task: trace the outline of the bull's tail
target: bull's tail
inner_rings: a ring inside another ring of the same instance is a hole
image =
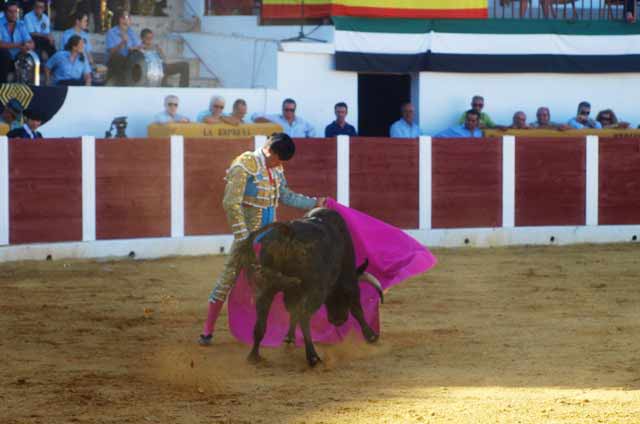
[[[252,232],[248,238],[238,243],[234,254],[236,262],[236,269],[240,270],[243,269],[247,272],[250,282],[259,287],[267,285],[271,286],[275,283],[286,286],[298,285],[302,282],[299,278],[286,275],[277,270],[266,267],[261,265],[259,255],[255,248],[256,240],[273,231],[277,232],[279,236],[280,242],[285,244],[293,242],[291,229],[287,224],[276,222],[268,225],[256,231]]]

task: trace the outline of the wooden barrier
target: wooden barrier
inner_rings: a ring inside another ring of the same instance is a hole
[[[615,225],[636,224],[640,223],[640,138],[632,139],[600,139],[599,152],[599,223],[603,225]]]
[[[170,200],[170,147],[169,138],[163,139],[104,139],[96,140],[95,150],[96,158],[96,239],[106,239],[152,237],[166,237],[171,235]]]
[[[418,142],[414,139],[388,139],[359,137],[351,139],[350,148],[350,206],[391,224],[401,228],[418,228],[418,157]]]
[[[22,140],[15,139],[10,142],[9,155],[9,172],[10,244],[45,242],[76,241],[82,240],[82,182],[81,145],[79,139],[48,139],[44,141]]]
[[[540,139],[519,137],[516,146],[516,203],[515,222],[516,226],[585,225],[586,148],[584,139]]]
[[[214,124],[192,123],[181,124],[179,123],[173,123],[169,124],[152,124],[147,127],[148,137],[168,137],[172,135],[181,135],[187,138],[237,138],[252,137],[258,135],[270,135],[275,132],[282,132],[282,127],[274,123],[245,124],[236,126],[227,124]]]
[[[583,138],[589,135],[596,135],[603,138],[627,138],[640,137],[640,129],[574,129],[568,130],[538,129],[524,129],[520,130],[512,129],[503,130],[493,129],[488,129],[484,130],[484,137],[501,137],[507,135],[511,135],[519,138],[548,138],[552,139],[565,138]]]
[[[502,226],[502,146],[501,139],[488,139],[490,140],[467,139],[434,139],[432,150],[433,169],[432,174],[432,224],[432,228],[497,227]]]

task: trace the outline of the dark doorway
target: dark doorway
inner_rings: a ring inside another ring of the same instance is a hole
[[[362,136],[389,137],[389,126],[400,118],[400,107],[403,102],[410,101],[411,97],[411,75],[393,74],[358,74],[358,134]]]

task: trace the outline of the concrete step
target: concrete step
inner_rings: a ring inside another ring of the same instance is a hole
[[[196,78],[190,80],[190,87],[207,88],[214,88],[221,87],[219,80],[212,78]]]
[[[171,63],[185,61],[189,63],[189,75],[190,79],[195,79],[200,77],[200,61],[196,58],[174,57],[169,57],[166,62]]]

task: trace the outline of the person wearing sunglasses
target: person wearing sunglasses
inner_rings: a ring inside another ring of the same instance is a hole
[[[624,129],[629,128],[630,124],[627,122],[619,121],[616,115],[612,109],[606,109],[601,111],[597,114],[596,121],[601,124],[602,128],[609,129]]]
[[[224,109],[226,104],[226,101],[224,97],[215,95],[211,99],[209,105],[209,110],[203,111],[199,113],[196,119],[197,122],[212,124],[218,124],[224,122],[222,118]]]
[[[297,104],[294,99],[288,98],[282,102],[282,114],[278,115],[265,115],[255,114],[252,116],[254,123],[261,123],[272,122],[281,126],[284,133],[293,138],[308,138],[316,136],[314,127],[309,123],[296,115]]]
[[[179,123],[189,123],[190,121],[187,117],[182,115],[178,114],[179,98],[174,95],[169,95],[165,97],[164,102],[165,111],[159,113],[155,115],[154,119],[154,123],[158,124]]]
[[[591,106],[589,102],[583,101],[578,104],[577,116],[569,120],[568,124],[571,128],[578,129],[585,129],[589,128],[594,129],[601,129],[602,125],[597,121],[593,119],[589,118],[591,110]]]
[[[471,109],[476,111],[480,115],[479,128],[483,129],[490,128],[499,128],[499,126],[493,122],[489,115],[483,112],[484,104],[484,98],[478,95],[474,95],[472,99],[471,104]],[[464,112],[460,117],[458,121],[459,124],[464,124],[467,118],[467,112]]]

